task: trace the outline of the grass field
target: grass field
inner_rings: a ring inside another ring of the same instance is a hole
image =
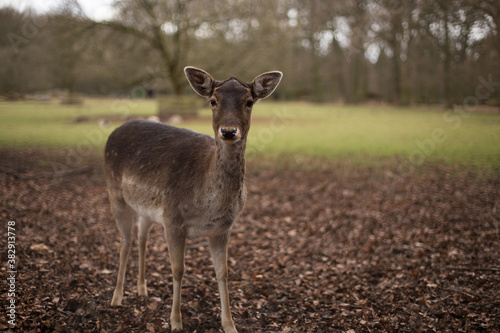
[[[347,106],[319,105],[304,103],[277,103],[264,101],[254,106],[252,127],[248,141],[247,156],[251,159],[261,156],[286,156],[298,159],[312,156],[371,164],[377,161],[399,161],[404,168],[417,167],[425,163],[442,163],[496,170],[500,169],[500,116],[499,112],[458,109],[452,112],[438,108],[404,108],[373,106]],[[56,102],[0,102],[0,146],[11,148],[71,149],[81,153],[102,151],[107,137],[116,126],[129,116],[147,117],[156,114],[156,102],[151,100],[87,99],[83,106],[64,106]],[[177,125],[213,135],[210,119],[210,109],[200,110],[200,118]],[[107,126],[99,125],[99,119],[112,119],[112,124]]]

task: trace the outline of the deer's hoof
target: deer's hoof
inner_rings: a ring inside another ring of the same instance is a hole
[[[180,323],[174,324],[172,321],[171,328],[172,332],[177,331],[182,331],[183,329],[182,323]]]
[[[174,331],[182,331],[183,329],[182,321],[182,317],[180,313],[176,314],[172,313],[171,318],[171,330]]]
[[[146,283],[143,285],[138,285],[137,290],[138,288],[138,296],[143,296],[147,297],[148,295]]]
[[[224,332],[225,333],[238,333],[236,329],[233,321],[231,320],[232,321],[224,322],[222,324]]]
[[[110,304],[112,306],[120,306],[122,305],[123,293],[117,292],[115,289],[112,300]]]

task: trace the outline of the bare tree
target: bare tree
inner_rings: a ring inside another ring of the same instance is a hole
[[[125,0],[116,3],[119,14],[114,20],[106,21],[92,21],[92,27],[105,27],[115,32],[130,35],[146,42],[152,50],[157,52],[161,60],[161,73],[157,73],[171,83],[174,94],[179,95],[183,94],[185,86],[182,69],[185,65],[196,30],[200,28],[204,22],[212,21],[219,16],[211,9],[215,6],[207,0]]]
[[[77,0],[65,0],[65,5],[48,14],[24,13],[8,7],[0,8],[0,34],[5,37],[0,42],[0,61],[5,64],[0,70],[0,89],[6,92],[26,92],[54,88],[100,94],[129,92],[139,86],[181,95],[187,87],[181,69],[186,65],[201,66],[220,77],[234,75],[251,80],[249,69],[263,71],[278,69],[287,73],[278,97],[305,98],[316,101],[343,100],[347,102],[362,102],[370,98],[396,103],[442,103],[449,107],[464,100],[465,96],[474,96],[481,76],[488,84],[481,102],[500,103],[500,88],[496,85],[500,77],[500,0],[343,0],[258,0],[252,1],[220,0],[215,3],[209,0],[124,0],[115,2],[117,13],[113,20],[95,21],[86,17],[79,8]],[[44,27],[36,25],[37,17],[46,18]]]
[[[500,11],[500,0],[485,0],[479,1],[469,0],[469,4],[478,11],[479,15],[483,14],[482,15],[482,21],[488,26],[490,31],[495,31],[492,37],[494,42],[492,43],[495,47],[496,57],[496,61],[493,62],[492,71],[495,73],[496,81],[500,81]],[[496,90],[491,92],[496,95],[496,102],[500,111],[500,86],[496,85]]]

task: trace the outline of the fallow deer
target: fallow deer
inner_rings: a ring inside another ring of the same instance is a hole
[[[119,271],[111,305],[118,306],[122,304],[124,281],[131,244],[133,224],[138,222],[139,270],[137,286],[139,296],[147,296],[145,273],[145,256],[148,234],[153,222],[163,225],[168,247],[173,278],[173,301],[171,313],[171,330],[182,330],[181,305],[181,285],[185,267],[184,261],[186,237],[190,234],[208,237],[208,242],[215,268],[221,303],[221,320],[225,333],[237,332],[231,315],[227,283],[228,272],[227,263],[227,250],[230,231],[245,203],[246,193],[244,181],[246,144],[250,126],[252,107],[256,101],[266,98],[275,90],[282,78],[282,73],[277,71],[268,72],[258,76],[250,83],[243,82],[233,77],[224,81],[215,81],[209,73],[194,67],[185,67],[185,74],[194,91],[209,100],[212,109],[214,137],[152,121],[138,120],[128,122],[118,128],[110,135],[105,148],[105,171],[111,208],[122,237],[120,255]]]

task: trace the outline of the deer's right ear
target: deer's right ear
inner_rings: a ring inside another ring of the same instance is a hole
[[[188,66],[184,68],[185,74],[191,87],[192,87],[195,92],[204,97],[211,97],[213,90],[213,86],[214,80],[210,74],[201,69],[194,67]]]

